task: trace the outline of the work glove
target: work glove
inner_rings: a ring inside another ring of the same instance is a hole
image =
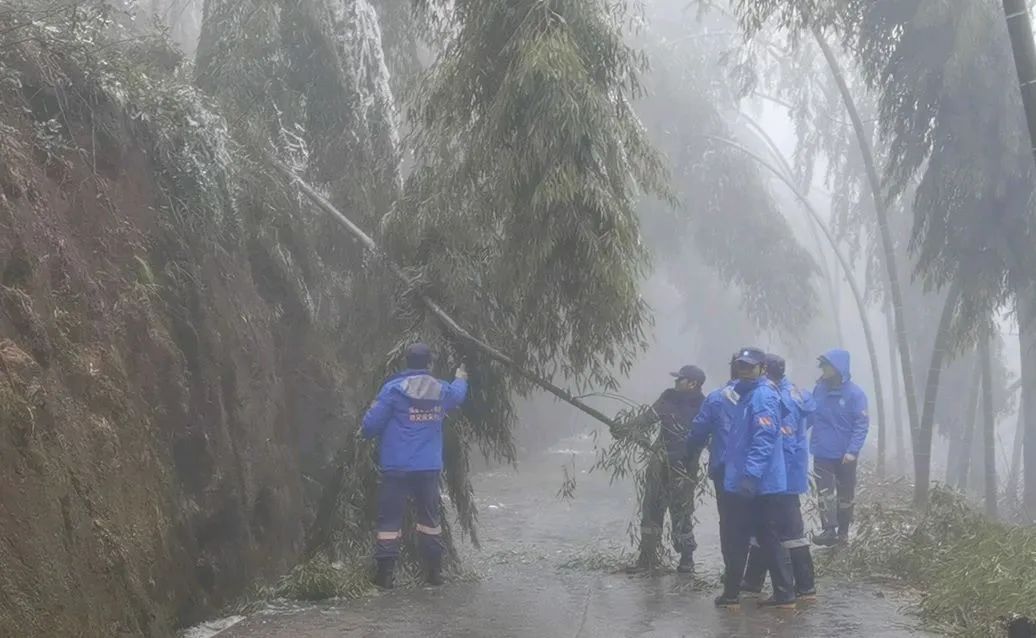
[[[739,485],[738,491],[742,496],[751,497],[755,496],[757,491],[757,480],[750,476],[743,476]]]
[[[455,373],[455,379],[459,379],[468,380],[468,373],[465,364],[462,363],[457,369]]]
[[[856,455],[850,453],[846,453],[843,457],[842,462],[844,464],[849,464],[855,462],[857,459]]]

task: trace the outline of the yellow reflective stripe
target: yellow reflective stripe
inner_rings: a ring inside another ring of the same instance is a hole
[[[416,526],[416,531],[428,535],[441,535],[442,531],[440,526],[431,527],[418,524]]]
[[[377,531],[377,540],[398,540],[401,536],[401,531]]]

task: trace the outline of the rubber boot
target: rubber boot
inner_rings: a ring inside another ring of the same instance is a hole
[[[838,541],[838,537],[834,528],[826,529],[820,534],[813,537],[813,543],[819,546],[829,547],[835,545]]]
[[[810,547],[807,545],[790,549],[791,559],[794,576],[796,596],[799,601],[812,601],[816,599],[815,578],[815,572]]]
[[[689,574],[694,572],[694,565],[693,552],[688,551],[681,554],[679,563],[677,569],[678,573],[685,574]]]
[[[770,576],[773,594],[770,600],[760,602],[760,606],[785,609],[794,608],[796,599],[793,570],[789,549],[779,543],[766,551],[772,552],[770,562]]]
[[[444,581],[442,574],[442,556],[437,556],[427,559],[426,574],[427,584],[434,586],[439,586],[443,585]]]
[[[653,555],[650,551],[642,548],[636,562],[626,567],[625,572],[629,574],[635,574],[651,570],[655,562]]]
[[[787,610],[794,610],[796,607],[796,600],[794,599],[782,601],[771,596],[765,600],[761,600],[757,603],[760,608],[765,608]]]
[[[374,582],[377,587],[384,589],[392,589],[394,586],[394,572],[395,560],[391,559],[378,559],[376,573]]]
[[[738,595],[724,593],[714,599],[715,606],[721,608],[736,608],[740,606],[740,600]]]

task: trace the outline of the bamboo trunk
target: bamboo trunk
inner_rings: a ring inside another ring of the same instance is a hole
[[[1024,423],[1024,413],[1022,407],[1019,406],[1012,450],[1011,463],[1008,476],[1006,491],[1006,495],[1009,502],[1013,505],[1017,505],[1019,501],[1018,495],[1019,483],[1019,479],[1023,445]]]
[[[837,280],[832,272],[830,265],[821,241],[816,222],[810,217],[809,229],[817,249],[817,256],[827,290],[832,311],[832,319],[835,335],[839,343],[845,343],[845,338],[842,326],[840,306],[840,296],[837,289]],[[740,116],[765,144],[774,160],[783,171],[788,181],[793,180],[794,174],[790,165],[773,139],[765,129],[753,119],[741,112]],[[808,187],[803,185],[803,195],[808,194]]]
[[[949,349],[950,331],[954,311],[960,292],[960,285],[953,283],[946,298],[936,333],[926,381],[923,409],[918,440],[913,441],[915,448],[915,490],[914,499],[915,503],[927,503],[930,479],[930,454],[936,402],[946,353]],[[918,445],[930,453],[922,456],[917,456]]]
[[[894,334],[895,334],[890,305],[886,300],[885,310],[886,314],[886,323],[890,370],[891,376],[890,383],[892,391],[892,426],[894,431],[896,452],[895,459],[896,466],[901,474],[907,466],[907,453],[904,434],[904,430],[902,402],[902,394],[900,384],[901,372],[898,368],[898,353],[895,345]]]
[[[864,298],[855,280],[851,263],[838,247],[836,240],[812,204],[793,181],[761,156],[732,140],[721,137],[706,135],[704,137],[736,149],[753,159],[783,182],[803,205],[808,214],[827,240],[838,260],[844,275],[844,280],[848,282],[854,298],[863,329],[873,376],[876,411],[880,423],[883,424],[885,411],[884,397],[876,345],[867,312]]]
[[[417,296],[425,306],[442,324],[445,328],[457,338],[482,351],[492,359],[504,365],[515,373],[599,421],[609,426],[615,425],[615,421],[576,398],[572,394],[540,376],[521,367],[510,357],[472,335],[451,317],[433,300],[418,290]],[[306,197],[315,205],[338,221],[373,254],[383,257],[386,265],[394,275],[406,284],[412,283],[410,279],[400,267],[381,252],[375,241],[308,184],[300,178],[287,166],[276,160],[272,160],[273,166],[295,183]]]
[[[1023,452],[1024,476],[1024,507],[1029,517],[1036,517],[1036,472],[1030,468],[1036,468],[1036,363],[1031,358],[1036,352],[1036,335],[1031,334],[1036,328],[1032,323],[1032,286],[1021,286],[1021,294],[1016,293],[1016,303],[1018,307],[1020,340],[1022,348],[1022,369],[1024,416],[1025,420]],[[1036,50],[1031,21],[1026,0],[1003,0],[1003,7],[1009,35],[1026,118],[1031,150],[1036,156]]]
[[[956,462],[961,453],[960,451],[962,440],[962,432],[955,430],[950,433],[947,448],[947,453],[944,482],[947,485],[953,485],[956,479],[959,469]]]
[[[1032,287],[1024,287],[1016,297],[1019,328],[1019,340],[1021,351],[1021,390],[1022,410],[1024,421],[1021,469],[1021,477],[1023,497],[1023,510],[1029,520],[1036,520],[1036,315],[1033,311],[1032,302],[1034,291]]]
[[[991,338],[988,334],[980,338],[979,355],[981,360],[982,376],[984,451],[984,464],[985,510],[987,515],[994,518],[998,516],[998,488],[995,453],[996,449],[996,423],[994,413],[993,398],[992,357],[990,344]]]
[[[973,381],[968,398],[968,402],[965,410],[964,431],[963,443],[961,449],[960,460],[958,464],[959,470],[955,487],[962,492],[967,492],[970,479],[971,462],[974,455],[974,436],[976,423],[978,419],[978,412],[981,381],[981,362],[976,360],[973,373],[971,377]]]
[[[818,27],[814,26],[813,33],[833,75],[851,121],[864,161],[871,193],[874,203],[884,264],[888,280],[897,344],[899,350],[909,422],[911,427],[915,468],[915,506],[926,506],[930,473],[931,432],[922,437],[917,408],[917,396],[913,374],[912,361],[903,313],[903,299],[886,203],[870,141],[845,77],[837,60]],[[883,423],[879,423],[879,439],[883,427]]]

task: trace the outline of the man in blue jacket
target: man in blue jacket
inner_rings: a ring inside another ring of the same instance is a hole
[[[696,476],[701,453],[708,445],[709,455],[707,475],[713,483],[719,519],[721,551],[725,567],[732,559],[728,543],[732,535],[728,529],[731,520],[730,501],[723,487],[724,473],[724,458],[727,438],[733,420],[737,418],[739,398],[734,388],[738,378],[734,368],[736,358],[740,355],[735,355],[730,362],[730,378],[724,386],[713,391],[707,395],[698,414],[694,419],[687,439],[689,471]]]
[[[781,507],[779,536],[783,547],[787,549],[790,556],[797,600],[811,600],[816,598],[814,568],[801,510],[800,496],[809,492],[809,469],[808,418],[816,408],[811,394],[797,388],[786,376],[786,364],[783,358],[775,354],[766,354],[766,376],[775,383],[780,393],[782,408],[781,440],[783,447],[788,489],[780,498]],[[742,590],[759,594],[765,581],[766,573],[764,557],[757,547],[753,547],[750,552]]]
[[[622,428],[615,429],[612,433],[616,438],[635,436],[643,437],[655,424],[659,424],[659,435],[653,447],[658,453],[653,456],[647,467],[641,512],[640,547],[638,561],[626,571],[635,572],[649,569],[657,565],[666,510],[670,513],[672,545],[680,557],[678,570],[681,574],[694,571],[693,553],[697,547],[693,531],[694,507],[694,473],[688,468],[686,454],[686,440],[693,418],[698,414],[704,398],[701,388],[705,381],[705,373],[695,365],[685,365],[677,372],[669,373],[675,380],[673,386],[664,391],[649,410]]]
[[[380,440],[380,478],[375,553],[377,565],[376,584],[384,588],[392,588],[394,567],[399,555],[406,501],[409,496],[415,503],[418,544],[426,565],[428,583],[435,585],[442,584],[442,564],[440,476],[443,465],[443,422],[446,414],[464,401],[467,391],[467,374],[463,365],[457,370],[455,380],[451,383],[435,379],[429,372],[432,356],[430,347],[416,342],[406,350],[406,370],[387,379],[363,420],[361,432],[363,438]]]
[[[847,541],[853,513],[857,466],[857,460],[867,436],[869,425],[866,393],[851,380],[850,355],[846,350],[834,349],[818,358],[821,376],[814,391],[816,410],[812,416],[811,451],[815,458],[815,469],[819,494],[819,507],[823,532],[813,539],[816,544],[826,546]]]
[[[740,589],[749,547],[749,537],[754,533],[757,538],[772,580],[774,596],[760,605],[781,608],[795,608],[795,598],[789,557],[779,540],[780,503],[779,496],[787,491],[787,479],[781,437],[781,400],[775,384],[763,375],[765,354],[757,348],[745,348],[740,351],[735,363],[738,380],[733,389],[738,393],[738,412],[728,435],[724,459],[724,488],[730,501],[734,519],[729,527],[731,535],[727,544],[732,557],[724,574],[724,591],[714,602],[721,607],[733,607],[739,604]]]

